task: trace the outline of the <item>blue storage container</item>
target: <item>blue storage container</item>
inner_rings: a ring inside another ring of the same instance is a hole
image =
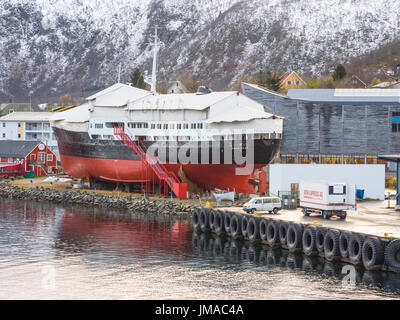
[[[356,195],[358,199],[363,199],[364,197],[364,189],[357,189],[356,191]]]

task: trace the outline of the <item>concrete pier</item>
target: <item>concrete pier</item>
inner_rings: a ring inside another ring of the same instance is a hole
[[[400,273],[400,213],[389,207],[387,201],[369,201],[358,203],[356,211],[347,211],[346,221],[334,216],[327,220],[318,215],[304,216],[301,209],[293,210],[282,210],[275,214],[267,212],[257,212],[253,214],[245,213],[241,207],[227,207],[211,208],[199,207],[194,210],[192,216],[192,223],[195,230],[205,232],[214,232],[220,236],[229,236],[235,239],[242,238],[253,243],[258,242],[274,247],[281,247],[293,252],[302,252],[307,255],[321,256],[330,261],[339,261],[363,266],[368,270],[382,270]]]
[[[400,239],[400,212],[396,211],[392,208],[387,208],[387,201],[370,201],[357,204],[357,211],[347,211],[347,216],[346,220],[341,220],[333,217],[327,221],[320,216],[316,215],[307,217],[303,215],[301,209],[293,210],[281,210],[277,215],[266,212],[258,212],[256,216],[280,220],[287,222],[293,222],[305,225],[311,225],[316,222],[315,226],[335,229],[339,230],[359,233],[364,235],[390,239]],[[222,207],[218,209],[236,213],[246,214],[241,207]],[[393,205],[395,201],[391,201]]]

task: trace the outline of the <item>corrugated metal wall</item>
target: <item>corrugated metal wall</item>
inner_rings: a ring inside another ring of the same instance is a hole
[[[400,105],[386,105],[382,104],[370,105],[360,104],[344,105],[311,103],[287,98],[269,93],[243,84],[243,93],[252,99],[270,108],[274,112],[290,120],[284,122],[283,135],[281,150],[281,155],[290,154],[363,154],[375,156],[381,154],[400,153],[400,132],[392,132],[392,112],[400,110]]]

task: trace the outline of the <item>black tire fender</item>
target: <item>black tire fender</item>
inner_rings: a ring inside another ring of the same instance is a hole
[[[302,248],[302,244],[303,226],[299,224],[290,224],[287,231],[287,238],[286,240],[289,251],[295,251]]]
[[[280,242],[279,237],[279,222],[275,220],[272,219],[268,221],[268,223],[266,233],[267,233],[266,238],[267,241],[270,246],[274,246],[278,244]]]
[[[351,234],[348,232],[343,232],[340,234],[339,241],[339,249],[341,257],[346,258],[350,257],[349,256],[349,245]]]
[[[209,225],[210,229],[214,231],[215,213],[216,214],[217,211],[216,211],[212,209],[210,209],[209,212]]]
[[[280,222],[279,225],[279,240],[282,245],[286,245],[287,241],[287,231],[289,226],[287,222]]]
[[[400,240],[392,240],[387,246],[385,250],[385,262],[388,267],[393,271],[399,273],[400,273]]]
[[[263,241],[267,240],[267,229],[269,221],[269,220],[264,218],[260,220],[259,225],[259,229],[260,239]]]
[[[230,229],[231,219],[233,214],[230,212],[226,212],[225,210],[224,215],[224,223],[225,231],[226,233],[230,233]]]
[[[328,230],[324,238],[324,249],[325,257],[328,261],[332,261],[340,259],[339,242],[340,232],[336,230]]]
[[[362,261],[362,249],[365,238],[365,237],[359,234],[352,234],[350,238],[349,245],[349,258],[351,262],[352,263],[356,265],[361,263]]]
[[[312,226],[307,226],[304,231],[303,233],[302,242],[303,252],[307,255],[311,255],[317,252],[316,241],[316,227]]]
[[[200,228],[202,232],[205,232],[209,230],[209,214],[208,210],[205,209],[207,208],[202,208],[200,214]]]
[[[214,217],[214,230],[218,236],[225,233],[224,220],[224,212],[225,211],[219,210],[215,212]]]
[[[192,213],[192,225],[195,231],[196,229],[196,231],[200,230],[200,215],[201,209],[199,208],[195,208]]]
[[[254,242],[258,240],[259,238],[259,218],[254,217],[250,217],[248,224],[247,230],[247,234],[249,241]]]
[[[375,270],[379,268],[383,265],[384,261],[384,246],[383,242],[379,239],[374,237],[369,237],[364,240],[362,251],[362,261],[365,269],[370,270]]]
[[[244,215],[242,218],[241,223],[241,227],[242,235],[243,237],[247,237],[247,229],[249,221],[249,220],[251,216],[247,215]]]
[[[231,236],[233,239],[237,239],[237,238],[242,236],[242,228],[241,230],[242,222],[242,215],[233,214],[231,218],[231,223],[230,228]]]
[[[316,247],[318,252],[323,253],[324,251],[324,243],[325,235],[327,231],[327,229],[323,228],[317,228],[316,233]]]

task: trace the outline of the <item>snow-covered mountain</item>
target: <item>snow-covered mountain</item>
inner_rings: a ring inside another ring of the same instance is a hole
[[[122,80],[136,66],[151,71],[152,39],[155,24],[161,26],[159,33],[161,44],[158,69],[158,78],[168,78],[175,70],[186,69],[216,89],[226,88],[243,74],[255,72],[260,68],[281,71],[294,70],[314,75],[322,73],[338,62],[344,62],[351,57],[359,56],[392,41],[398,37],[400,26],[400,0],[164,0],[0,0],[0,90],[3,94],[26,97],[30,94],[44,97],[50,93],[59,94],[72,91],[78,92],[89,87],[107,85],[116,81],[118,65],[123,64]]]

